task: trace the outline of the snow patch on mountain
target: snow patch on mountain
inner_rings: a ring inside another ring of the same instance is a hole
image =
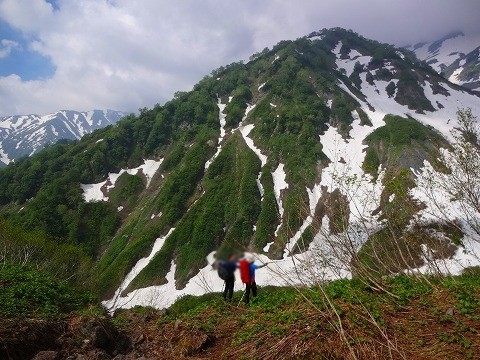
[[[461,240],[464,246],[459,247],[451,258],[443,259],[426,259],[425,263],[426,264],[418,268],[407,271],[411,273],[416,273],[436,275],[440,272],[444,274],[459,275],[467,268],[476,266],[480,266],[479,255],[480,257],[480,244],[476,241],[472,241],[469,237],[465,237]]]
[[[144,160],[143,164],[135,168],[129,169],[122,169],[117,173],[109,173],[106,180],[102,182],[94,184],[81,184],[84,200],[87,202],[108,201],[108,196],[104,195],[113,189],[118,178],[125,172],[131,175],[137,175],[139,172],[145,176],[147,182],[146,187],[148,188],[153,177],[158,170],[163,161],[163,158],[159,160]]]
[[[1,142],[0,145],[0,162],[1,162],[6,165],[10,162],[10,160],[5,152],[3,150]],[[0,165],[1,167],[1,163]]]
[[[446,85],[445,86],[450,94],[449,96],[433,93],[432,84],[427,82],[422,86],[426,96],[437,110],[434,112],[426,112],[426,114],[415,114],[412,116],[425,124],[429,125],[440,131],[447,139],[452,139],[451,130],[458,125],[456,113],[457,113],[458,109],[467,108],[478,109],[478,98],[462,90],[458,90]],[[442,104],[443,108],[439,108],[438,104]]]
[[[290,256],[293,256],[293,252],[295,247],[296,246],[298,241],[301,237],[305,231],[308,226],[312,224],[313,219],[311,215],[309,215],[304,221],[303,223],[299,229],[292,238],[288,240],[285,246],[283,257],[284,259]]]
[[[162,248],[165,242],[174,230],[176,228],[172,228],[165,236],[160,237],[156,239],[154,243],[151,251],[148,256],[137,261],[137,262],[124,279],[122,283],[116,291],[112,299],[103,303],[109,309],[116,309],[119,304],[119,300],[123,291],[128,288],[130,284],[134,279],[150,262],[154,257]]]
[[[284,212],[282,196],[282,191],[288,188],[288,184],[286,181],[286,174],[284,168],[284,163],[279,163],[276,169],[272,174],[274,186],[274,192],[278,207],[280,216],[283,217]]]
[[[249,136],[254,127],[254,124],[243,125],[247,118],[250,111],[252,111],[256,106],[248,104],[245,113],[244,117],[243,117],[239,127],[239,130],[247,145],[257,156],[261,163],[261,168],[259,173],[256,179],[257,186],[259,190],[261,196],[261,200],[263,201],[264,193],[264,188],[262,182],[261,184],[262,169],[267,162],[268,158],[263,154],[260,149],[256,147],[253,141]]]
[[[345,70],[346,76],[349,77],[353,72],[356,64],[358,63],[362,66],[368,65],[373,58],[370,56],[363,56],[361,53],[354,49],[350,50],[350,51],[346,58],[342,58],[341,54],[340,54],[342,46],[343,46],[340,40],[333,51],[336,56],[336,62],[337,68]]]
[[[264,155],[258,147],[256,147],[253,141],[249,136],[254,127],[254,124],[248,124],[240,127],[240,131],[247,145],[258,157],[261,162],[261,167],[262,167],[266,164],[268,159],[266,155]]]
[[[218,141],[218,145],[216,153],[205,163],[205,169],[206,171],[220,153],[222,149],[222,143],[224,138],[226,134],[225,125],[226,127],[226,115],[224,112],[226,105],[221,103],[221,99],[219,97],[218,100],[217,105],[219,109],[220,135]],[[229,102],[231,101],[232,97],[229,97]]]
[[[144,164],[139,166],[137,169],[142,171],[143,175],[146,177],[147,181],[146,187],[148,188],[153,177],[158,170],[164,159],[162,157],[159,161],[153,160],[144,160]],[[132,169],[133,172],[136,169]]]
[[[424,167],[419,171],[412,170],[416,176],[416,187],[410,191],[413,198],[423,203],[426,206],[418,212],[418,219],[426,223],[436,222],[447,217],[461,222],[461,227],[465,234],[462,240],[462,246],[459,246],[452,258],[432,261],[430,261],[424,266],[416,270],[423,273],[429,273],[434,272],[431,266],[438,267],[443,272],[455,275],[461,273],[465,268],[473,266],[480,266],[480,244],[478,234],[472,227],[472,224],[480,224],[480,216],[477,210],[473,208],[466,202],[456,200],[452,200],[452,195],[446,191],[445,184],[449,184],[448,179],[448,174],[437,172],[429,162],[425,160]],[[450,164],[456,164],[447,149],[441,149],[446,162]],[[468,218],[468,221],[462,220]],[[459,175],[463,175],[460,171]],[[476,190],[478,193],[478,186]]]
[[[323,40],[325,36],[326,35],[322,35],[323,34],[319,35],[315,35],[307,38],[311,41],[319,40]]]
[[[259,190],[261,197],[261,201],[263,201],[265,191],[264,190],[263,184],[261,182],[262,171],[260,171],[256,179],[257,186]]]
[[[152,286],[132,291],[123,297],[119,295],[108,301],[103,302],[103,305],[112,312],[119,308],[131,308],[138,305],[147,306],[152,306],[156,308],[162,308],[167,307],[174,303],[179,297],[187,295],[200,295],[208,292],[217,291],[221,291],[225,282],[219,278],[217,272],[212,266],[215,260],[215,252],[211,252],[207,257],[208,265],[201,269],[198,274],[189,280],[184,289],[178,290],[176,289],[174,276],[176,268],[176,263],[172,260],[171,267],[166,276],[167,283],[159,286]],[[235,282],[235,289],[240,290],[242,286],[241,282]]]
[[[274,241],[270,242],[268,242],[264,247],[262,250],[266,253],[268,253],[270,248],[274,243]]]
[[[365,96],[367,100],[365,101],[357,97],[343,82],[339,81],[338,84],[341,88],[360,103],[363,110],[366,112],[370,119],[380,119],[381,125],[384,115],[389,114],[398,115],[404,117],[412,117],[426,125],[430,125],[442,133],[447,139],[451,139],[451,135],[450,131],[457,125],[456,113],[459,108],[470,108],[474,109],[478,108],[478,98],[463,90],[454,88],[446,83],[442,83],[441,86],[448,91],[449,95],[437,94],[433,94],[433,86],[429,81],[425,81],[422,87],[427,98],[435,108],[434,112],[427,111],[423,114],[415,112],[407,107],[396,102],[394,97],[389,97],[386,88],[390,81],[375,80],[372,86],[366,80],[366,73],[360,73],[360,79],[362,80],[360,90]],[[374,123],[373,128],[365,128],[372,131],[377,127]],[[369,105],[373,107],[376,111],[371,111]],[[356,134],[356,130],[352,130],[352,133]]]
[[[108,197],[105,196],[102,190],[105,187],[106,181],[104,182],[93,184],[81,184],[81,188],[83,192],[84,201],[89,202],[104,201],[108,201]]]
[[[463,71],[463,67],[460,67],[456,69],[448,79],[451,82],[457,84],[461,84],[461,82],[458,78],[458,77],[461,73]]]
[[[372,178],[369,174],[365,174],[362,167],[365,156],[365,150],[367,146],[364,143],[364,139],[375,129],[384,125],[383,118],[385,114],[377,110],[373,112],[366,107],[362,109],[368,114],[373,126],[367,126],[361,125],[361,121],[358,117],[353,123],[351,132],[356,136],[347,140],[338,132],[337,128],[330,126],[320,138],[323,148],[322,150],[331,161],[328,166],[322,172],[322,181],[310,192],[310,198],[317,200],[320,195],[319,191],[321,187],[325,187],[326,191],[332,192],[339,187],[344,187],[339,189],[347,197],[350,204],[350,210],[353,217],[360,218],[373,211],[378,205],[379,195],[384,188],[379,181],[373,182]],[[373,197],[368,194],[378,194],[378,197]],[[313,204],[311,204],[311,210],[313,210]]]

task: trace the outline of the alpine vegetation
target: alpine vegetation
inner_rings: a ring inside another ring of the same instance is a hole
[[[480,247],[480,96],[453,79],[447,64],[438,72],[408,49],[372,41],[352,31],[336,28],[317,31],[293,41],[283,41],[252,56],[248,62],[237,62],[214,70],[187,92],[177,92],[171,101],[124,117],[114,125],[99,129],[74,142],[60,142],[0,169],[0,262],[9,269],[0,284],[11,284],[18,278],[31,279],[31,273],[18,270],[25,264],[49,273],[55,272],[63,283],[54,284],[60,298],[74,298],[73,312],[92,305],[95,294],[124,331],[136,339],[129,349],[120,347],[122,336],[113,325],[105,351],[114,356],[120,353],[145,354],[155,351],[158,357],[239,355],[246,358],[430,358],[435,355],[462,358],[479,356],[478,323]],[[9,315],[35,314],[35,306],[13,306],[9,296]],[[36,299],[34,303],[48,302],[52,314],[62,313],[62,305],[50,298]],[[83,297],[75,292],[76,286],[86,287],[90,292]],[[128,328],[131,318],[143,325]]]

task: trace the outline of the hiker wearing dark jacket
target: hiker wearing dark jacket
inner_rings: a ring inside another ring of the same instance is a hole
[[[234,286],[235,280],[235,276],[234,274],[237,268],[236,256],[235,255],[231,255],[228,260],[221,263],[220,266],[222,266],[225,268],[226,272],[225,282],[225,286],[223,294],[224,299],[227,300],[227,295],[229,300],[231,300],[233,296]]]
[[[245,304],[249,305],[250,296],[250,292],[252,292],[253,297],[257,297],[257,288],[255,280],[255,270],[259,269],[269,264],[265,263],[261,265],[254,264],[254,258],[245,258],[240,261],[240,273],[242,281],[246,286],[245,297]]]

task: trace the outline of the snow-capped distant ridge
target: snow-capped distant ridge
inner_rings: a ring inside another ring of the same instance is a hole
[[[473,90],[480,90],[480,34],[466,34],[460,31],[455,31],[450,33],[438,40],[431,42],[423,42],[404,47],[414,52],[419,59],[427,62],[433,69],[453,83],[464,86]]]
[[[93,131],[116,123],[127,114],[123,112],[108,109],[106,110],[94,110],[81,112],[70,110],[61,110],[50,114],[42,115],[33,114],[25,115],[17,115],[0,117],[0,167],[4,166],[13,160],[25,156],[29,156],[39,151],[47,144],[53,144],[61,139],[76,140]]]

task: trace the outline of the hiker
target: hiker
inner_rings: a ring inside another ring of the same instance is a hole
[[[257,288],[255,280],[255,270],[265,267],[269,263],[265,263],[261,265],[254,264],[254,259],[251,257],[247,258],[243,258],[239,264],[241,280],[246,285],[245,298],[245,304],[249,305],[250,296],[250,292],[252,292],[253,297],[257,297]]]
[[[234,274],[237,268],[236,256],[234,254],[230,255],[228,260],[224,261],[220,261],[218,265],[218,274],[221,279],[225,281],[224,291],[223,294],[224,300],[227,300],[227,294],[228,296],[228,300],[232,300],[234,288],[235,278]]]

